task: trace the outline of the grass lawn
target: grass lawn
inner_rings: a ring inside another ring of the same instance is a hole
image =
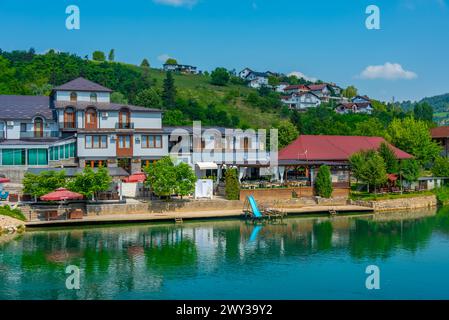
[[[12,209],[7,205],[5,206],[0,207],[0,215],[8,216],[22,221],[26,221],[26,218],[20,209]]]

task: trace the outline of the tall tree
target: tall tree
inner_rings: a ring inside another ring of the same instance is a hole
[[[159,93],[156,89],[152,88],[150,88],[144,90],[137,94],[136,99],[136,101],[137,105],[142,106],[149,108],[156,108],[160,109],[162,106],[162,100]]]
[[[113,62],[115,59],[115,49],[111,49],[108,56],[108,60],[111,62]]]
[[[330,198],[332,195],[333,190],[331,176],[331,172],[329,167],[325,165],[319,167],[319,169],[316,177],[315,184],[315,190],[317,195],[324,198]]]
[[[431,122],[433,121],[433,109],[431,105],[426,102],[422,102],[424,103],[419,103],[414,106],[414,110],[413,111],[415,119]]]
[[[398,160],[393,150],[385,143],[381,143],[381,144],[378,151],[380,156],[383,158],[387,172],[388,173],[397,173],[399,168],[398,167],[399,165]]]
[[[140,66],[145,68],[149,68],[150,66],[150,65],[149,61],[145,58],[144,58],[141,63]]]
[[[211,74],[211,84],[222,86],[226,85],[228,82],[230,78],[229,72],[224,68],[220,67],[217,67]]]
[[[282,148],[288,145],[298,137],[299,133],[297,129],[290,121],[286,120],[280,123],[277,128],[278,130],[278,140],[279,148]]]
[[[437,143],[433,141],[430,133],[428,124],[425,121],[417,120],[412,117],[408,117],[404,119],[393,119],[387,129],[390,142],[397,147],[412,154],[422,165],[429,163],[439,155],[441,148]]]
[[[347,98],[350,99],[358,95],[358,91],[356,87],[351,85],[352,86],[349,86],[345,89],[343,90],[342,95]]]
[[[166,74],[166,78],[165,78],[163,83],[162,102],[164,107],[168,109],[173,108],[175,105],[176,91],[174,79],[172,73],[168,71]]]
[[[92,59],[96,61],[104,61],[106,60],[105,55],[105,53],[101,51],[97,50],[98,51],[94,51],[92,55]]]
[[[176,59],[172,58],[168,58],[165,63],[165,64],[170,65],[177,65],[178,63]]]
[[[384,160],[378,153],[378,152],[370,150],[371,151],[363,151],[353,154],[350,158],[350,162],[354,176],[359,180],[367,184],[368,192],[372,190],[376,191],[377,186],[381,185],[387,181],[387,173]]]

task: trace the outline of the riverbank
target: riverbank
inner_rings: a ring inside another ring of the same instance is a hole
[[[89,215],[80,220],[67,220],[45,221],[35,221],[27,222],[26,225],[28,228],[39,227],[87,225],[104,224],[142,223],[149,222],[164,222],[168,221],[177,222],[182,222],[185,220],[201,220],[224,219],[234,219],[243,218],[242,208],[237,210],[203,211],[181,212],[151,213],[129,213],[125,214],[121,213],[97,215]],[[312,214],[329,213],[332,209],[339,213],[369,213],[374,211],[370,208],[351,205],[332,206],[321,205],[312,206],[297,208],[287,208],[283,210],[289,216]]]

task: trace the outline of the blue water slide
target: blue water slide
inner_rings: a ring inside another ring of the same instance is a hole
[[[254,217],[258,218],[262,218],[263,216],[259,209],[255,200],[253,196],[251,195],[247,197],[247,198],[251,207]]]

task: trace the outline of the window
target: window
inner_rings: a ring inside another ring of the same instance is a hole
[[[3,149],[2,152],[2,165],[25,165],[26,161],[26,153],[25,149]]]
[[[143,135],[142,138],[142,148],[162,148],[162,136],[160,135]]]
[[[97,94],[95,93],[91,93],[90,96],[90,102],[92,102],[96,103],[97,101]]]
[[[34,136],[37,137],[43,137],[43,119],[39,117],[34,119]]]
[[[87,135],[85,138],[85,148],[88,149],[103,149],[107,148],[107,136],[105,135]],[[74,148],[73,151],[74,153]]]
[[[93,129],[97,128],[97,113],[96,109],[92,108],[88,108],[86,111],[85,116],[85,127],[88,129]]]
[[[47,150],[45,149],[29,149],[28,152],[28,164],[31,165],[48,165],[48,157]]]
[[[64,114],[64,128],[75,128],[75,112],[73,108],[71,107],[69,107],[65,109]]]
[[[75,92],[71,92],[70,95],[70,101],[72,102],[76,102],[77,100],[77,93]]]
[[[69,143],[69,150],[70,158],[74,158],[75,156],[75,147],[76,149],[75,143],[71,143],[70,145]]]
[[[22,132],[22,133],[27,131],[27,124],[25,123],[20,123],[20,132]]]
[[[119,141],[119,148],[123,149],[127,149],[131,148],[131,141],[130,136],[126,135],[127,136],[120,136],[118,137]]]

